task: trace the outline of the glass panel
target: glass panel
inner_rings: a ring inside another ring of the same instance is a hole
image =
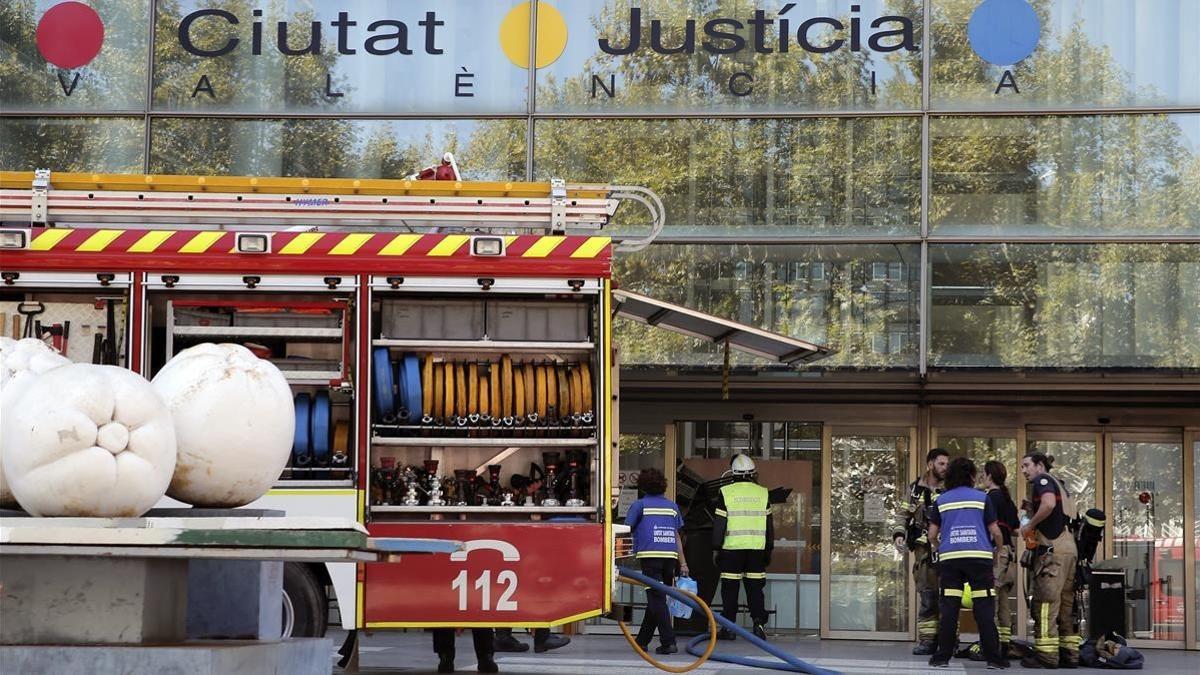
[[[894,516],[903,500],[909,441],[908,436],[835,435],[832,440],[830,587],[830,630],[900,632],[908,631],[908,585],[911,580],[905,558],[891,545],[891,532],[895,530]]]
[[[273,113],[290,112],[370,112],[384,114],[441,113],[525,113],[528,71],[506,57],[508,42],[527,63],[529,21],[517,12],[505,21],[519,0],[424,0],[345,0],[336,3],[289,0],[262,4],[261,10],[245,4],[222,3],[219,7],[193,0],[158,4],[153,99],[155,108],[170,110],[212,110]]]
[[[686,236],[767,235],[786,236],[870,234],[874,235],[917,234],[919,227],[920,165],[920,119],[905,117],[845,119],[567,119],[538,121],[535,140],[535,175],[543,180],[557,175],[575,181],[621,182],[651,187],[664,199],[668,221],[664,235]],[[645,231],[642,210],[627,209],[617,219],[626,227],[615,232]]]
[[[623,518],[630,504],[640,496],[637,487],[638,474],[644,469],[654,468],[665,472],[665,436],[661,434],[641,434],[623,433],[619,435],[618,484],[620,492],[616,517]]]
[[[544,112],[675,112],[700,108],[718,111],[875,110],[916,109],[920,104],[922,3],[879,0],[824,0],[755,10],[762,5],[731,0],[589,0],[557,3],[569,38],[562,56],[538,72],[537,108]]]
[[[1010,478],[1017,476],[1017,443],[1015,438],[968,436],[949,436],[939,435],[938,446],[947,450],[953,457],[964,456],[969,458],[975,463],[982,479],[983,466],[987,461],[996,460],[1004,463]],[[1014,487],[1010,484],[1010,491]]]
[[[1200,233],[1200,202],[1192,197],[1200,192],[1200,114],[1144,115],[931,118],[931,185],[930,224],[934,234],[1082,235],[1095,234],[1138,235]]]
[[[1195,558],[1197,562],[1195,566],[1195,576],[1194,581],[1196,593],[1196,614],[1193,625],[1193,631],[1196,638],[1200,641],[1200,438],[1193,443],[1193,486],[1192,490],[1193,500],[1193,516],[1194,520],[1193,531],[1195,539]]]
[[[0,6],[0,110],[100,111],[143,111],[145,106],[149,4],[146,0],[92,0],[86,5],[75,2],[60,8],[61,0],[8,0]],[[39,48],[37,32],[42,27],[43,39]]]
[[[1069,493],[1074,497],[1077,509],[1083,512],[1092,507],[1103,508],[1097,500],[1096,447],[1094,438],[1082,439],[1076,440],[1044,440],[1032,439],[1027,442],[1028,450],[1041,453],[1053,458],[1052,474],[1064,483]],[[1027,487],[1025,495],[1032,494],[1032,490]]]
[[[1191,368],[1200,366],[1200,316],[1193,308],[1200,306],[1200,245],[1147,244],[1057,245],[952,245],[930,247],[933,283],[930,363],[936,366],[1083,368],[1119,367],[1134,368]]]
[[[1029,34],[1037,40],[1032,54],[998,54],[980,44],[979,55],[968,37],[968,22],[981,3],[977,0],[934,0],[932,12],[931,105],[935,107],[976,108],[1053,106],[1058,107],[1195,105],[1200,102],[1200,52],[1195,49],[1195,29],[1200,23],[1200,4],[1189,0],[1090,0],[1058,1],[1042,0],[1032,3],[1041,29],[1030,27]],[[1005,71],[1010,69],[1016,86],[998,89]],[[1009,0],[1005,5],[1027,4],[1022,0]],[[993,65],[984,59],[995,61],[1014,65]]]
[[[1114,472],[1112,488],[1114,559],[1107,562],[1126,572],[1126,624],[1131,637],[1160,640],[1184,640],[1184,552],[1182,544],[1183,524],[1182,445],[1178,442],[1151,442],[1115,439],[1113,445]]]
[[[618,256],[614,262],[614,275],[624,287],[719,316],[833,347],[839,352],[818,363],[818,367],[915,367],[917,358],[918,272],[919,249],[911,245],[727,245],[654,245],[642,252]],[[714,366],[723,363],[720,349],[715,345],[631,321],[619,321],[616,333],[622,352],[623,366],[663,364]],[[765,361],[733,352],[732,363],[762,366]],[[873,277],[873,262],[888,262],[890,276]]]
[[[618,475],[619,497],[614,517],[623,520],[631,504],[641,496],[637,489],[637,478],[640,471],[649,468],[665,470],[665,436],[661,434],[643,434],[621,433],[619,437]],[[617,584],[614,601],[635,607],[631,625],[640,625],[645,609],[645,594],[643,589],[627,584]],[[594,625],[614,625],[610,620],[599,618],[588,621]],[[632,558],[622,564],[632,564]]]
[[[774,553],[767,571],[766,604],[772,614],[768,629],[813,634],[819,633],[820,581],[821,433],[821,424],[789,422],[702,421],[680,423],[683,457],[679,471],[679,493],[681,505],[686,503],[689,532],[688,548],[711,539],[711,511],[714,506],[715,488],[696,489],[704,482],[722,477],[729,468],[729,458],[736,452],[745,452],[755,458],[761,484],[772,490],[772,510],[775,533]],[[697,579],[702,598],[707,589],[717,587],[716,572],[709,549],[697,549],[698,563],[688,553],[692,574]],[[744,624],[749,626],[749,619],[743,611],[741,615]]]
[[[0,170],[30,171],[40,168],[49,168],[57,172],[142,173],[145,138],[143,119],[77,117],[65,118],[43,117],[34,118],[15,117],[0,117]]]
[[[377,178],[401,178],[437,161],[444,152],[454,152],[464,177],[470,180],[520,180],[524,177],[525,124],[524,120],[395,120],[279,119],[186,118],[154,119],[152,127],[150,172],[172,174],[213,174]]]

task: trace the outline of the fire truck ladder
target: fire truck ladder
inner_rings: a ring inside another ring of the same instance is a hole
[[[60,173],[40,170],[33,172],[0,172],[0,221],[11,225],[28,222],[33,227],[84,226],[99,223],[119,223],[128,226],[198,226],[202,229],[221,229],[234,224],[251,224],[264,230],[338,231],[365,227],[411,232],[488,231],[553,234],[594,233],[610,224],[622,200],[640,204],[650,213],[650,234],[640,238],[625,238],[615,244],[617,251],[637,251],[649,245],[662,230],[666,210],[655,192],[639,186],[567,183],[557,178],[547,182],[494,182],[370,179],[346,179]]]

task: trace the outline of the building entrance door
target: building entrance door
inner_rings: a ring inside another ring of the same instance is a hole
[[[823,568],[828,570],[827,605],[822,607],[822,637],[886,639],[908,639],[911,578],[907,557],[898,553],[891,542],[897,514],[904,504],[911,447],[915,446],[915,431],[910,429],[839,428],[827,430],[831,454],[828,466],[829,501],[826,505],[829,525],[823,532]]]
[[[1094,507],[1106,512],[1108,521],[1103,549],[1097,552],[1094,568],[1124,570],[1126,587],[1124,609],[1127,635],[1134,646],[1183,647],[1185,636],[1185,552],[1183,548],[1184,524],[1184,447],[1182,430],[1100,429],[1061,430],[1029,427],[1026,448],[1054,457],[1053,470],[1075,497],[1079,511]]]

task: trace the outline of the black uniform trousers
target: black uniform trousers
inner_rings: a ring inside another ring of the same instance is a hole
[[[937,565],[940,591],[938,649],[935,659],[948,661],[956,650],[958,622],[962,602],[964,583],[970,584],[973,603],[973,612],[979,631],[984,656],[990,662],[1000,662],[1003,657],[999,651],[999,640],[995,617],[995,596],[992,559],[967,559],[940,561]]]
[[[652,588],[647,588],[647,607],[636,640],[644,649],[649,645],[657,628],[662,646],[674,645],[676,641],[672,618],[669,612],[665,593]],[[678,562],[675,558],[650,558],[639,559],[642,572],[649,577],[670,586],[674,585],[675,572]]]
[[[494,632],[491,627],[485,628],[472,628],[474,650],[478,659],[491,658],[494,653]],[[433,633],[433,649],[439,656],[446,655],[453,659],[455,652],[455,628],[434,628]]]
[[[722,616],[732,622],[736,622],[739,604],[739,586],[745,587],[750,616],[755,624],[766,625],[769,617],[766,611],[764,593],[766,577],[767,555],[764,550],[722,550],[717,553],[717,565],[721,580]]]

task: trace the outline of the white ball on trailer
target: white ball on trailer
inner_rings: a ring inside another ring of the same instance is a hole
[[[39,375],[54,368],[71,363],[68,359],[56,353],[42,341],[34,338],[27,338],[19,341],[6,337],[0,337],[0,426],[8,418],[11,407],[10,400],[15,400],[18,394]],[[16,508],[18,504],[5,478],[3,470],[2,453],[0,453],[0,508]]]
[[[296,423],[292,393],[284,376],[274,364],[258,357],[241,345],[205,343],[182,351],[169,361],[153,379],[153,386],[166,403],[173,415],[178,445],[178,459],[168,495],[177,500],[200,507],[229,508],[245,505],[264,495],[279,477],[290,457]]]
[[[4,422],[0,430],[0,451],[13,494],[23,509],[36,516],[137,517],[153,507],[163,496],[174,472],[176,455],[174,427],[169,410],[144,377],[123,368],[88,364],[71,364],[57,367],[38,376],[4,399]]]

